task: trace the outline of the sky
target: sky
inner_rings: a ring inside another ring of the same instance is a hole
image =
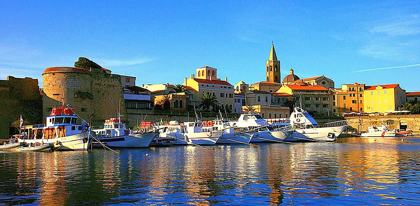
[[[79,57],[86,57],[117,74],[135,76],[137,85],[166,83],[175,84],[183,84],[184,78],[196,73],[196,69],[205,66],[218,68],[218,77],[223,80],[227,77],[230,84],[234,85],[241,81],[251,84],[265,80],[265,67],[273,43],[281,66],[281,79],[289,74],[290,67],[301,79],[323,75],[335,81],[335,88],[340,88],[342,84],[351,84],[356,83],[370,85],[398,84],[408,92],[420,91],[420,5],[420,0],[369,1],[363,0],[344,1],[340,0],[318,1],[281,0],[277,1],[222,1],[146,0],[56,1],[0,0],[0,80],[8,76],[37,78],[42,88],[42,72],[49,67],[65,66],[72,67]]]

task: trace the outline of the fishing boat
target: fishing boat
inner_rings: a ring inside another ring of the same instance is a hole
[[[252,113],[248,113],[246,114],[242,114],[237,121],[232,124],[236,128],[235,132],[243,132],[247,133],[251,135],[250,143],[269,142],[283,142],[286,138],[290,136],[292,132],[291,130],[275,130],[267,121],[262,118],[260,114]]]
[[[133,130],[127,129],[124,122],[119,115],[119,118],[112,118],[105,120],[103,129],[99,129],[91,130],[96,134],[96,138],[93,142],[93,147],[102,147],[102,144],[108,147],[113,148],[142,148],[149,147],[151,141],[159,134],[155,131],[149,130],[145,130],[139,131],[135,133]]]
[[[46,117],[46,125],[26,125],[22,127],[22,131],[18,138],[19,141],[29,145],[42,145],[46,144],[54,146],[56,150],[80,150],[84,151],[88,149],[94,134],[90,131],[87,122],[78,118],[72,107],[66,106],[65,108],[64,104],[60,107],[53,108],[49,116]]]
[[[347,121],[340,121],[332,122],[324,124],[324,127],[319,127],[319,125],[311,115],[306,111],[296,106],[290,117],[290,124],[294,131],[294,133],[285,141],[323,141],[328,142],[335,141],[338,136],[344,131],[347,126]]]
[[[368,131],[364,132],[362,132],[360,136],[363,137],[396,137],[397,135],[396,131],[392,131],[388,129],[385,125],[382,125],[378,127],[374,126],[370,126],[368,127]]]

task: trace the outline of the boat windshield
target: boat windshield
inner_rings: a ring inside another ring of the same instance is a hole
[[[62,124],[64,119],[64,117],[56,117],[55,120],[54,124]]]
[[[64,123],[69,124],[71,123],[72,118],[70,117],[65,117],[64,119]]]

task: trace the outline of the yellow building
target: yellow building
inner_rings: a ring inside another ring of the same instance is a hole
[[[224,81],[217,78],[217,70],[218,69],[206,66],[196,69],[196,78],[193,73],[189,79],[185,78],[184,84],[182,85],[193,89],[192,92],[193,96],[190,100],[190,103],[198,108],[198,106],[201,102],[202,96],[206,93],[213,94],[211,95],[215,96],[220,106],[229,107],[233,112],[234,104],[234,87],[228,82],[226,77]]]
[[[406,99],[406,91],[400,88],[399,84],[391,84],[387,85],[366,86],[363,96],[364,96],[364,112],[377,112],[381,113],[393,111],[397,110],[405,103]]]

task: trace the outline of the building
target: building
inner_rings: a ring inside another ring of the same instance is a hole
[[[266,66],[265,70],[266,76],[266,81],[264,81],[252,84],[250,89],[253,90],[268,92],[274,92],[278,90],[281,86],[281,77],[280,66],[280,62],[277,57],[274,47],[273,43],[271,49],[270,53],[269,58],[266,62]]]
[[[420,102],[420,92],[407,92],[406,95],[407,100],[406,100],[407,102],[414,101]]]
[[[387,84],[389,85],[384,85],[366,86],[363,94],[364,98],[364,111],[370,113],[376,112],[381,113],[396,111],[407,101],[405,89],[404,91],[398,84]]]
[[[316,113],[320,113],[329,114],[332,112],[333,98],[333,92],[325,87],[318,85],[313,85],[300,82],[302,83],[285,84],[275,93],[284,96],[282,97],[287,97],[287,94],[293,96],[293,99],[295,99],[298,106],[308,111]]]
[[[43,119],[42,108],[42,98],[39,86],[38,85],[38,80],[27,77],[23,78],[16,78],[9,75],[6,80],[0,80],[0,138],[7,138],[18,131],[17,128],[19,125],[18,121],[21,114],[25,124],[38,124],[42,123]]]
[[[121,76],[112,74],[110,70],[103,68],[91,68],[87,69],[74,67],[52,67],[46,69],[43,73],[43,116],[48,116],[53,107],[60,106],[64,100],[65,104],[70,104],[78,115],[87,121],[92,123],[92,126],[102,126],[104,121],[112,117],[117,117],[119,113],[125,114],[125,108],[123,92],[121,80]]]
[[[364,112],[364,96],[365,84],[361,84],[355,83],[353,84],[343,84],[341,88],[335,89],[335,93],[333,97],[333,112],[336,113],[343,114],[341,113],[358,112]]]
[[[211,67],[205,66],[200,68],[196,69],[196,78],[193,73],[189,79],[185,78],[183,85],[184,87],[192,89],[192,98],[189,102],[197,108],[201,102],[201,99],[205,93],[211,94],[211,95],[215,96],[218,102],[219,106],[230,108],[232,112],[234,108],[234,87],[227,81],[226,77],[224,81],[219,79],[217,75],[217,69]]]

